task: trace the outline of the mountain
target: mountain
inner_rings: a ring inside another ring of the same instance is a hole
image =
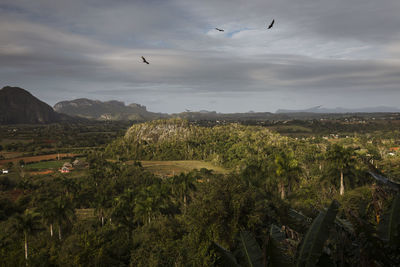
[[[55,111],[73,116],[77,116],[89,119],[104,120],[147,120],[159,118],[165,118],[169,115],[160,113],[155,113],[147,111],[146,107],[139,104],[132,103],[132,104],[126,106],[123,102],[113,100],[104,102],[97,100],[92,100],[84,98],[68,101],[63,101],[58,103],[53,106]]]
[[[5,86],[0,91],[0,124],[44,124],[57,122],[70,120],[70,117],[58,113],[53,110],[51,106],[43,102],[24,89],[17,87]]]
[[[326,114],[331,113],[381,113],[379,112],[385,113],[389,113],[393,112],[397,113],[400,112],[400,109],[395,107],[391,107],[381,106],[377,107],[357,108],[352,109],[348,108],[342,108],[338,107],[333,109],[326,108],[322,108],[322,106],[317,106],[308,109],[298,110],[293,110],[279,109],[275,112],[278,113],[322,113]]]

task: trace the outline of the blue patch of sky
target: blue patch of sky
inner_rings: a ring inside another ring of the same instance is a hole
[[[250,30],[250,28],[246,28],[248,27],[244,28],[228,32],[227,35],[227,36],[231,38],[233,35],[238,33],[244,31]]]

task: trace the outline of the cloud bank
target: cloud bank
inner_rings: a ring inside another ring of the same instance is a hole
[[[279,108],[296,109],[319,105],[334,107],[398,106],[400,95],[400,15],[400,2],[396,0],[371,1],[367,0],[313,1],[309,0],[289,1],[251,1],[237,0],[225,1],[159,0],[145,1],[137,0],[99,1],[3,0],[0,4],[0,80],[3,86],[10,85],[23,87],[50,104],[81,97],[103,100],[113,99],[144,104],[152,111],[179,112],[187,108],[193,110],[208,109],[222,112],[273,111]],[[265,28],[273,18],[276,22],[271,31]],[[141,63],[142,54],[151,65]],[[225,29],[223,33],[216,31],[215,27]]]

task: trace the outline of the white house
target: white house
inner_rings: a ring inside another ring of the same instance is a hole
[[[10,172],[7,170],[3,169],[2,172],[4,174],[8,174]]]

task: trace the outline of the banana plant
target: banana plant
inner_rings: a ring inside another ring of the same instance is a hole
[[[214,242],[214,249],[220,256],[221,265],[226,266],[249,266],[253,267],[262,266],[281,266],[288,267],[294,265],[285,254],[285,252],[280,243],[287,238],[276,225],[271,225],[265,245],[264,255],[256,240],[251,233],[244,231],[240,232],[238,236],[238,250],[233,253]],[[336,217],[338,212],[339,204],[335,199],[327,210],[321,211],[319,215],[313,220],[299,247],[296,266],[301,267],[316,266],[318,262],[332,262],[328,255],[323,254],[324,245],[330,234],[330,230],[336,225],[347,231],[355,231],[349,222]],[[299,220],[309,224],[312,219],[292,209],[291,214]]]
[[[383,215],[378,226],[378,233],[380,238],[391,245],[400,246],[400,194],[397,194],[394,199],[392,203],[391,208],[385,213]]]
[[[263,256],[262,251],[256,240],[252,234],[246,231],[241,231],[243,232],[240,232],[238,237],[240,246],[240,251],[245,261],[247,266],[252,267],[260,267],[264,266],[263,263]]]
[[[294,265],[290,259],[286,254],[285,250],[280,243],[285,240],[286,236],[284,232],[282,232],[280,228],[275,225],[271,225],[265,248],[266,264],[267,267],[279,266],[284,267],[290,267]]]
[[[339,204],[336,200],[333,200],[327,211],[322,211],[314,220],[310,228],[309,228],[302,241],[299,248],[297,262],[296,266],[300,267],[311,266],[316,266],[317,263],[322,254],[325,241],[328,239],[330,230],[333,226],[335,221],[337,212],[338,212]]]
[[[271,225],[266,242],[265,251],[265,255],[254,237],[249,231],[243,231],[239,233],[237,238],[238,244],[238,249],[234,252],[229,251],[218,244],[214,242],[213,246],[220,256],[220,265],[225,266],[231,266],[236,267],[247,266],[252,267],[275,266],[290,267],[294,265],[286,257],[284,249],[280,246],[280,242],[286,238],[284,233],[280,231],[279,226]]]

